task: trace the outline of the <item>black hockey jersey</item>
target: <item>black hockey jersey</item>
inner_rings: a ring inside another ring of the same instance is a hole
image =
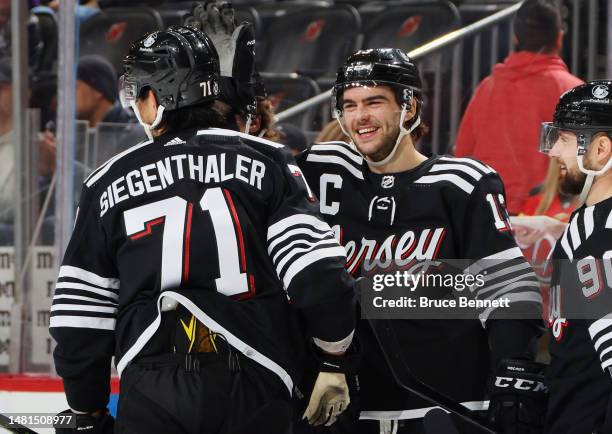
[[[114,353],[119,375],[136,356],[172,351],[157,341],[162,305],[170,299],[178,302],[213,332],[222,335],[233,347],[275,373],[291,393],[296,374],[300,336],[294,322],[294,307],[303,313],[311,335],[328,345],[346,345],[354,328],[353,281],[344,268],[346,257],[327,224],[318,216],[318,206],[289,151],[279,144],[227,130],[209,129],[161,136],[128,149],[94,171],[84,183],[74,231],[59,272],[51,310],[50,331],[57,343],[54,355],[56,368],[64,383],[69,405],[76,410],[91,411],[107,404],[111,357]]]
[[[481,299],[497,299],[503,296],[523,305],[523,310],[531,310],[534,318],[541,318],[541,297],[536,278],[513,238],[504,205],[503,185],[493,169],[475,160],[464,158],[432,157],[412,170],[400,173],[380,175],[371,172],[360,155],[347,144],[340,142],[329,142],[314,145],[297,159],[311,187],[320,200],[321,212],[347,250],[347,269],[354,275],[361,274],[360,267],[365,261],[392,258],[403,261],[439,259],[468,259],[474,272],[489,273],[487,284],[477,296]],[[418,378],[472,409],[484,409],[485,382],[490,372],[487,333],[483,326],[494,311],[481,309],[480,320],[394,320],[393,324],[399,343],[406,349],[405,358],[411,370]],[[364,357],[360,373],[362,419],[409,419],[423,417],[431,404],[405,393],[396,386],[366,322],[362,320],[358,328],[360,338],[364,343]]]
[[[551,362],[546,378],[549,389],[549,405],[545,432],[553,434],[564,433],[570,434],[612,433],[612,197],[593,206],[582,207],[574,212],[563,235],[557,243],[551,255],[553,269],[547,311],[551,338],[550,343]]]

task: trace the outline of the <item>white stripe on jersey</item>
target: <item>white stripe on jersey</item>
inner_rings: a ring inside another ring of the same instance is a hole
[[[509,303],[518,302],[532,302],[537,303],[541,305],[544,302],[538,288],[538,290],[526,292],[512,293],[505,295],[504,298],[507,298]],[[479,318],[482,323],[483,327],[489,316],[494,310],[500,308],[494,307],[489,307],[479,315]]]
[[[117,303],[111,301],[82,296],[67,294],[61,294],[59,295],[54,295],[53,300],[64,299],[95,302],[97,303],[106,304],[112,306],[117,306]]]
[[[430,172],[453,171],[460,171],[467,174],[475,180],[477,181],[481,179],[483,175],[476,170],[464,164],[434,164],[430,170]]]
[[[594,207],[588,207],[585,209],[584,216],[585,236],[586,236],[585,240],[589,238],[592,234],[594,230]]]
[[[102,277],[94,273],[77,267],[64,265],[60,267],[58,278],[67,277],[78,279],[86,283],[106,288],[115,289],[119,289],[120,280],[116,278],[108,278]]]
[[[294,214],[294,215],[284,218],[269,226],[267,233],[267,239],[268,241],[280,234],[286,231],[292,226],[301,225],[307,225],[321,231],[330,231],[331,229],[327,223],[320,219],[312,215],[304,214]]]
[[[512,273],[520,270],[527,269],[531,270],[530,264],[525,261],[516,265],[502,269],[496,272],[489,274],[485,275],[484,281],[487,282],[495,279],[504,275]]]
[[[116,307],[108,307],[87,305],[67,304],[53,304],[50,310],[51,312],[58,311],[73,311],[92,312],[96,312],[109,313],[116,314],[118,310]]]
[[[119,297],[116,293],[98,288],[79,283],[71,282],[58,282],[56,285],[56,289],[73,289],[85,291],[95,293],[103,296],[109,299],[117,301]]]
[[[115,318],[92,317],[80,316],[67,316],[64,315],[60,316],[50,316],[50,328],[64,327],[97,329],[114,331],[115,327]]]
[[[161,315],[160,306],[162,297],[168,297],[176,301],[189,310],[198,320],[209,328],[212,332],[220,334],[224,336],[229,344],[247,357],[253,360],[278,375],[286,386],[291,397],[293,390],[293,382],[289,374],[282,367],[272,360],[247,344],[226,329],[205,313],[189,299],[173,291],[165,291],[157,298],[157,309],[158,313],[155,319],[143,332],[132,346],[117,363],[117,370],[120,376],[129,363],[134,359],[154,334],[158,328],[161,322]]]
[[[474,186],[457,175],[449,174],[443,174],[441,175],[427,175],[420,178],[413,182],[417,184],[432,184],[436,182],[442,182],[444,181],[449,182],[455,185],[468,194],[471,194],[474,188]]]
[[[345,146],[338,144],[334,144],[334,142],[328,142],[324,143],[314,144],[310,147],[309,152],[318,151],[336,151],[341,153],[346,156],[358,165],[361,166],[363,162],[363,158],[354,152],[350,150]]]
[[[308,246],[315,246],[319,243],[325,238],[329,239],[329,233],[321,234],[299,229],[290,231],[278,239],[275,242],[281,238],[285,238],[287,234],[293,233],[290,235],[303,234],[308,233],[312,234],[314,238],[318,238],[319,240],[310,242],[303,238],[295,240],[285,246],[284,246],[277,251],[272,259],[273,262],[276,263],[279,256],[292,249],[297,245]],[[270,247],[269,253],[271,253],[272,247]]]
[[[342,157],[334,155],[320,155],[316,154],[308,153],[306,161],[323,163],[327,163],[339,165],[347,169],[352,175],[361,180],[364,180],[363,174],[360,169],[358,169]]]
[[[477,291],[480,296],[500,288],[508,286],[513,283],[517,282],[526,286],[534,286],[531,284],[538,285],[537,279],[533,271],[529,270],[528,272],[522,274],[511,279],[505,280],[494,285],[489,286],[485,286],[481,288]],[[522,281],[527,277],[533,277],[537,281]]]
[[[90,187],[97,181],[105,174],[109,171],[113,164],[125,156],[149,144],[154,143],[151,139],[150,141],[142,142],[118,154],[110,159],[91,174],[85,181],[86,186]]]
[[[298,235],[305,235],[311,238],[322,239],[326,238],[333,237],[333,233],[330,229],[323,233],[318,233],[306,228],[297,228],[288,231],[281,236],[277,237],[273,242],[268,245],[268,252],[270,255],[280,242],[281,243],[291,237]],[[287,250],[286,247],[291,246],[294,242],[293,242],[279,250],[274,256],[273,261],[276,261],[277,256],[283,251]],[[295,242],[304,242],[307,237],[302,237]]]
[[[523,254],[519,247],[514,247],[509,249],[495,253],[479,260],[475,262],[469,266],[464,270],[464,274],[479,274],[481,271],[504,262],[507,260],[523,257]],[[497,262],[493,262],[495,259]]]
[[[317,250],[307,253],[294,261],[289,267],[282,278],[285,289],[289,288],[292,280],[295,276],[311,264],[323,259],[333,257],[341,257],[346,258],[346,252],[343,246],[335,245],[337,246]]]
[[[519,281],[520,277],[512,280],[511,282],[507,282],[501,285],[498,285],[496,289],[501,287],[502,289],[489,296],[485,297],[480,297],[481,293],[478,294],[480,299],[494,300],[499,298],[503,295],[517,288],[527,288],[532,287],[537,289],[534,291],[539,291],[540,285],[538,281],[530,281],[520,280]],[[526,276],[521,276],[522,277]]]
[[[607,219],[605,226],[605,228],[610,229],[612,229],[612,213],[611,211]]]
[[[568,258],[568,259],[573,260],[573,252],[569,245],[568,239],[569,229],[569,225],[567,225],[561,238],[561,242],[560,243]]]
[[[427,407],[418,409],[387,411],[361,411],[359,419],[362,420],[401,420],[422,418],[431,410],[435,408],[441,408],[439,407]],[[467,402],[462,402],[461,405],[473,411],[478,411],[487,410],[489,405],[489,401],[471,401]]]
[[[338,246],[338,241],[333,238],[331,239],[324,239],[312,244],[308,247],[298,248],[294,248],[288,251],[276,266],[277,270],[282,270],[287,263],[291,260],[297,255],[302,255],[312,251],[318,247],[325,246]]]
[[[591,324],[588,329],[592,339],[593,337],[603,330],[608,327],[612,327],[612,313],[596,321]]]
[[[594,343],[594,348],[598,351],[602,345],[608,341],[612,340],[612,331],[606,333],[598,338]],[[594,337],[592,334],[592,338]]]
[[[494,169],[487,165],[474,159],[462,157],[442,157],[439,159],[443,161],[456,162],[465,163],[473,166],[477,168],[486,174],[497,173]]]
[[[572,243],[572,244],[574,251],[579,248],[582,242],[580,236],[578,229],[578,224],[577,219],[578,221],[579,214],[577,214],[571,221],[569,227],[570,225],[570,236]]]
[[[276,148],[284,148],[285,145],[275,142],[256,136],[254,136],[236,131],[218,128],[213,128],[205,130],[199,130],[197,133],[198,136],[207,135],[211,135],[235,137],[239,137],[250,140],[270,146]]]

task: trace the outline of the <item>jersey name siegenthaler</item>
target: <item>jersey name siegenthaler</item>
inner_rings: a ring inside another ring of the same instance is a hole
[[[206,184],[223,182],[234,178],[261,190],[262,180],[265,175],[265,165],[260,161],[238,154],[234,164],[227,163],[225,152],[206,156],[187,154],[174,155],[131,171],[111,182],[99,198],[100,210],[100,217],[104,216],[109,210],[119,203],[133,197],[166,189],[177,181],[185,178]]]

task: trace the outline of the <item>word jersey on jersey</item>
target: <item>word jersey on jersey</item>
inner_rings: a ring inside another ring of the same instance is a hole
[[[237,350],[275,373],[291,394],[295,380],[303,340],[293,310],[298,309],[304,314],[311,335],[332,351],[343,350],[353,330],[352,280],[345,270],[345,251],[336,241],[329,226],[318,216],[318,207],[290,153],[282,145],[227,130],[213,129],[162,135],[120,153],[91,174],[84,184],[74,231],[59,272],[51,314],[51,333],[58,343],[55,353],[56,368],[63,379],[70,407],[79,410],[102,408],[107,404],[110,363],[113,352],[119,374],[136,357],[173,351],[160,326],[163,321],[162,306],[179,304],[215,334],[221,335]],[[187,330],[193,330],[192,324],[183,324]]]
[[[572,433],[612,432],[612,378],[610,374],[612,366],[612,197],[593,206],[584,206],[574,212],[564,233],[556,245],[551,255],[552,274],[546,314],[551,336],[550,345],[551,361],[546,378],[549,389],[549,407],[547,413],[546,433]]]
[[[468,260],[470,274],[485,274],[485,284],[475,296],[482,300],[508,299],[523,316],[534,318],[534,334],[538,333],[541,315],[541,298],[537,279],[514,240],[504,203],[503,185],[493,169],[473,159],[436,156],[428,159],[412,170],[390,174],[372,173],[359,154],[343,142],[328,142],[314,145],[298,157],[298,162],[320,203],[320,210],[347,252],[347,269],[354,275],[361,275],[376,263],[379,268],[391,258],[396,266],[416,261],[453,259]],[[495,309],[482,308],[473,316],[481,320],[399,319],[392,322],[398,341],[406,351],[405,360],[414,374],[422,381],[474,409],[485,409],[484,396],[486,380],[489,373],[489,344],[486,330],[496,313]],[[364,347],[364,358],[360,372],[362,419],[407,419],[423,417],[430,403],[408,395],[396,386],[366,322],[362,320],[358,328]],[[454,288],[426,288],[437,298],[445,298]]]

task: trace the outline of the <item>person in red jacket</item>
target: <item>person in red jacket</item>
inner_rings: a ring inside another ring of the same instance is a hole
[[[501,63],[494,66],[492,74],[484,79],[477,88],[468,106],[461,123],[457,138],[455,156],[471,156],[491,166],[498,171],[506,187],[507,207],[510,214],[520,214],[530,190],[544,180],[548,166],[548,159],[537,151],[540,123],[551,120],[557,101],[564,92],[582,83],[580,79],[572,75],[559,55],[563,37],[562,22],[558,5],[555,0],[526,0],[517,12],[514,24],[514,29],[516,52],[511,54]]]

